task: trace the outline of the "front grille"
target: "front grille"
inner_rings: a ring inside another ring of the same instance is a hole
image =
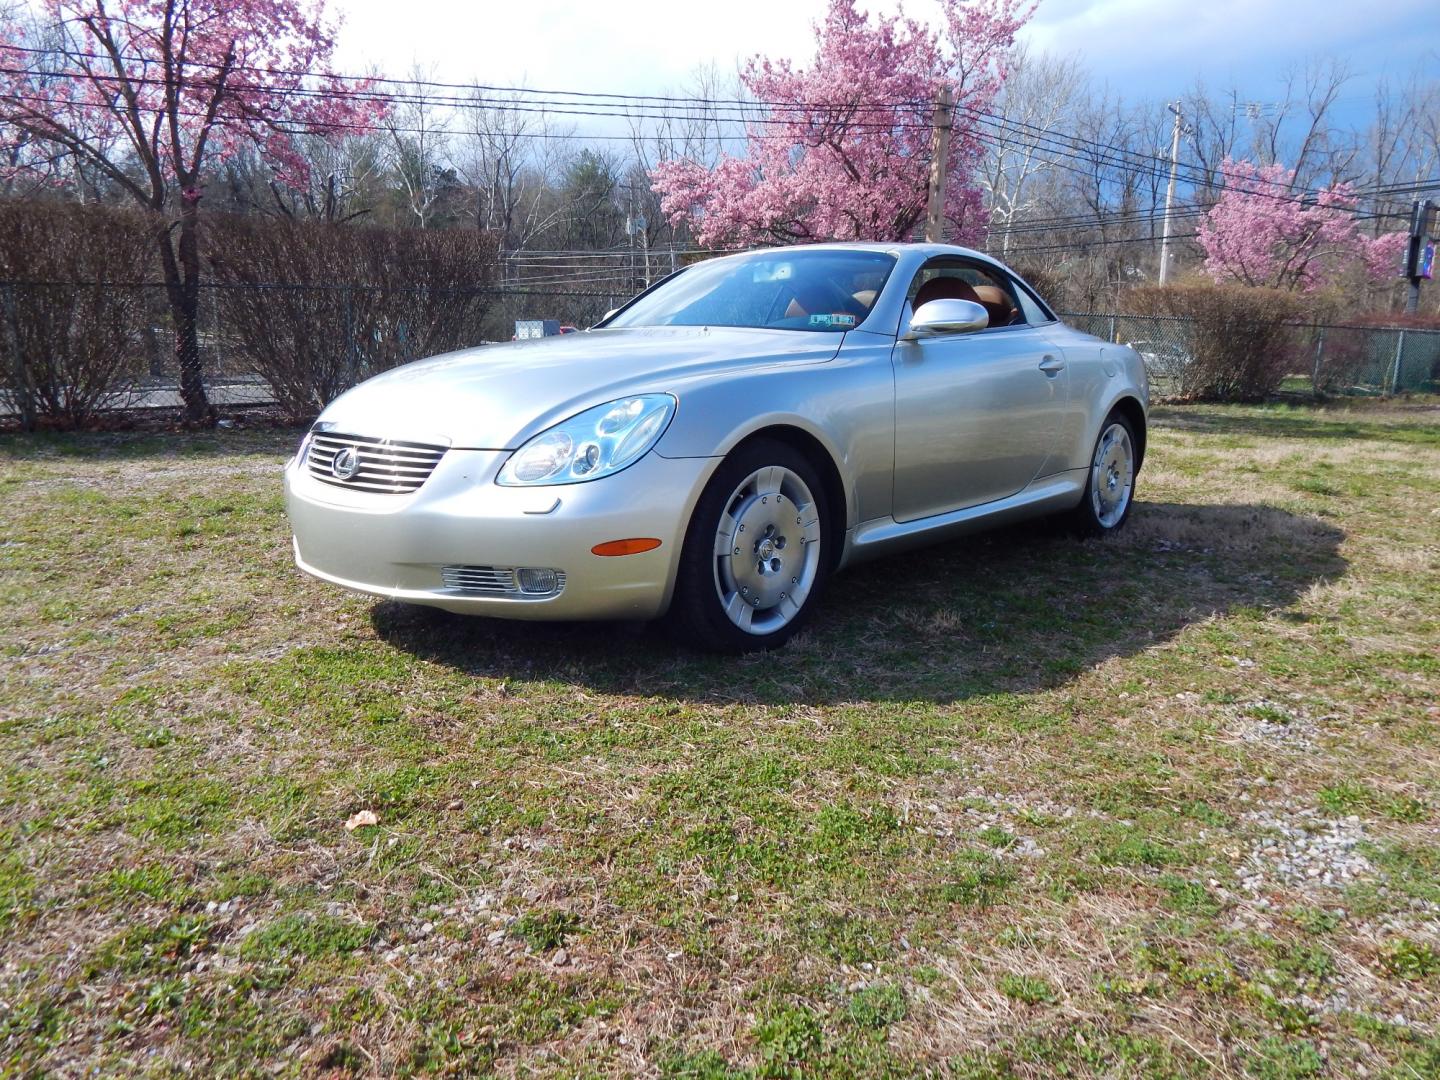
[[[547,571],[554,587],[539,590],[529,587],[522,588],[515,568],[486,566],[448,565],[441,567],[441,576],[444,587],[454,591],[471,595],[510,596],[531,596],[558,595],[565,587],[565,575],[563,571]],[[534,573],[526,569],[525,574]],[[530,579],[526,578],[527,587]]]
[[[388,440],[356,435],[326,432],[313,435],[307,458],[307,464],[311,477],[334,486],[384,494],[401,494],[416,491],[431,474],[446,451],[447,447],[421,443]],[[347,480],[337,475],[334,468],[337,455],[348,449],[356,455],[357,469]]]

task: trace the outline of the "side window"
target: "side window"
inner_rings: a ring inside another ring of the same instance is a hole
[[[1055,321],[1055,317],[1023,286],[1017,286],[1014,291],[1026,324],[1036,325]]]
[[[1023,293],[1005,275],[994,273],[978,265],[949,260],[931,262],[921,269],[911,283],[907,298],[906,320],[910,317],[915,307],[935,299],[963,299],[982,304],[989,316],[988,330],[1028,322],[1028,315],[1021,306]]]

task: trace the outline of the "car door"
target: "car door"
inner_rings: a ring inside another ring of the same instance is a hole
[[[1026,321],[1016,285],[993,268],[949,259],[925,266],[910,289],[913,299],[922,281],[951,273],[986,291],[999,287],[1017,298],[1010,323],[968,333],[903,340],[912,310],[908,305],[891,358],[894,372],[896,437],[892,515],[899,521],[909,521],[994,501],[1016,494],[1042,473],[1060,443],[1069,382],[1063,353],[1052,343],[1046,328]]]

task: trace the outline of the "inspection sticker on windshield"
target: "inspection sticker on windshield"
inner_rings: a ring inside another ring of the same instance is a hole
[[[811,314],[808,321],[812,327],[826,327],[849,328],[856,324],[856,317],[852,315],[836,313],[837,314]]]

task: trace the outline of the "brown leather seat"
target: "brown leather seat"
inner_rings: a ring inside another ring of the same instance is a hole
[[[975,286],[976,301],[986,308],[989,318],[989,326],[1007,326],[1014,322],[1019,313],[1015,307],[1011,298],[1001,287],[990,285]]]
[[[962,279],[953,277],[936,277],[922,284],[917,292],[913,302],[913,308],[917,310],[926,303],[939,299],[960,299],[983,304],[974,287]]]

